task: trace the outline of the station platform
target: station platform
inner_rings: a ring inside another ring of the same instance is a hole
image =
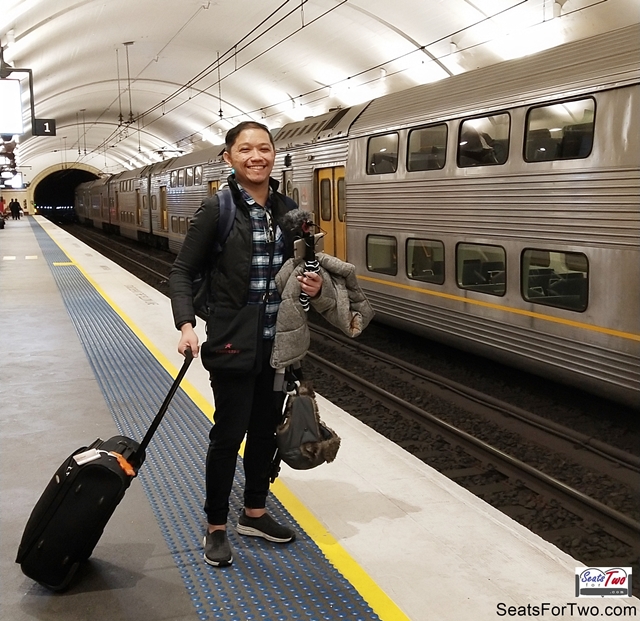
[[[242,506],[242,473],[240,467],[232,494],[229,536],[234,553],[233,566],[213,569],[202,560],[204,463],[214,405],[207,373],[195,359],[149,449],[145,464],[116,511],[90,559],[64,593],[52,593],[23,575],[14,558],[30,512],[56,468],[72,451],[97,439],[123,434],[140,440],[182,363],[168,299],[41,216],[9,222],[0,235],[0,618],[13,620],[116,621],[293,620],[478,621],[527,615],[571,619],[593,617],[593,608],[638,606],[637,599],[576,599],[575,568],[582,565],[319,396],[322,419],[343,438],[336,461],[309,471],[293,471],[284,465],[266,506],[277,519],[295,526],[297,541],[284,546],[237,534],[232,527]],[[547,614],[522,614],[544,604]],[[592,608],[588,616],[578,615],[577,606]]]

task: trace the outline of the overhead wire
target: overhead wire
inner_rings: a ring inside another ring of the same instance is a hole
[[[520,0],[514,4],[492,15],[483,18],[463,28],[420,46],[415,49],[362,70],[340,81],[341,82],[359,77],[382,67],[396,62],[457,35],[469,29],[477,26],[501,14],[527,3],[528,0]],[[228,120],[242,116],[249,116],[276,107],[286,104],[289,100],[283,100],[275,103],[266,105],[256,109],[244,112],[234,117],[227,117]],[[270,51],[282,42],[300,31],[296,30],[281,41],[273,45],[237,68],[239,70],[266,53]],[[296,96],[300,99],[331,88],[331,84],[321,86]],[[180,142],[189,139],[202,132],[193,132],[177,141]],[[331,96],[328,94],[306,103],[305,105],[318,102]],[[404,72],[405,69],[389,72],[386,76],[391,76]],[[461,52],[486,42],[489,40],[457,50]],[[181,102],[168,112],[172,112],[187,102]],[[202,129],[209,129],[219,121],[215,121]],[[364,83],[376,82],[377,77]],[[208,88],[214,87],[215,83],[207,87]],[[444,58],[450,54],[439,57]],[[202,92],[207,92],[204,88]]]
[[[201,80],[217,70],[220,61],[223,64],[235,56],[238,47],[241,44],[293,0],[285,0],[282,4],[273,11],[246,34],[236,43],[221,55],[219,60],[214,61],[177,89],[170,95],[166,97],[158,103],[138,115],[133,120],[141,119],[154,111],[162,108],[168,102],[174,99]],[[301,0],[301,3],[297,5],[276,23],[272,25],[239,50],[242,51],[262,37],[293,13],[297,12],[301,5],[305,4],[310,0]],[[94,152],[99,151],[118,134],[119,128],[94,148]],[[154,121],[144,123],[147,126]],[[233,51],[234,56],[229,56]],[[342,4],[348,0],[343,0]]]
[[[285,36],[239,65],[237,63],[238,53],[244,51],[301,8],[308,0],[302,0],[291,10],[251,40],[246,41],[265,24],[282,10],[291,0],[284,2],[214,61],[164,99],[135,117],[138,122],[153,112],[163,107],[203,79],[219,70],[221,66],[233,59],[235,63],[234,70],[203,88],[196,89],[196,93],[187,100],[181,101],[168,110],[164,109],[161,115],[144,123],[145,128],[178,109],[189,101],[202,94],[208,94],[209,89],[220,85],[221,81],[257,60],[314,23],[322,19],[348,1],[343,0],[309,22],[304,22]],[[495,13],[482,18],[475,22],[408,52],[382,62],[354,74],[346,79],[357,78],[381,67],[393,63],[464,32],[527,3],[528,0],[521,0]],[[268,117],[264,111],[287,103],[289,99],[246,111],[240,110],[230,102],[223,102],[228,106],[235,107],[238,113],[224,118],[228,121],[261,113]],[[219,123],[220,118],[200,130],[186,135],[178,139],[175,144],[190,140]],[[323,85],[299,95],[298,99],[308,97],[332,87],[334,85]],[[117,129],[95,149],[100,149],[117,134]],[[330,97],[330,93],[307,102],[306,106]],[[473,48],[486,43],[488,40],[462,48],[458,52]],[[392,75],[402,73],[404,68],[387,74]],[[377,77],[364,83],[376,82]],[[221,93],[218,89],[218,96],[222,104]],[[597,4],[607,0],[598,0]]]
[[[286,36],[251,58],[236,68],[224,77],[228,77],[234,73],[242,69],[248,65],[274,49],[278,46],[297,34],[303,29],[318,21],[337,8],[349,0],[343,0],[339,4],[329,9],[319,16],[297,29],[293,31]],[[217,81],[204,88],[199,90],[197,94],[203,94],[220,83]],[[169,110],[164,112],[162,116],[164,116],[176,110],[186,103],[186,101],[182,101]],[[256,113],[260,108],[250,112],[241,112],[239,116],[245,116]],[[200,132],[195,132],[183,138],[181,138],[180,141],[187,139],[198,134]],[[162,118],[158,117],[148,122],[144,125],[147,126]],[[216,121],[203,129],[213,126],[213,125],[219,121]],[[267,108],[279,104],[270,104]],[[228,105],[233,105],[228,102],[224,102]],[[227,119],[236,117],[226,117]]]

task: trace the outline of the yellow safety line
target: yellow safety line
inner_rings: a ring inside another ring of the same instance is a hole
[[[278,478],[271,487],[271,491],[319,548],[329,561],[352,585],[380,618],[383,621],[411,621],[365,571],[321,524],[287,486]],[[75,265],[96,290],[136,335],[158,361],[174,378],[179,371],[155,346],[129,317],[115,304],[105,292],[71,256],[72,262],[63,265]],[[183,389],[202,412],[212,421],[214,412],[206,413],[212,407],[199,391],[187,380],[183,380],[182,385]],[[43,228],[51,238],[66,255],[70,254]]]
[[[76,264],[73,262],[53,262],[53,265],[56,266],[71,266]]]
[[[534,312],[468,298],[398,283],[394,283],[380,279],[373,278],[368,276],[358,275],[358,279],[401,289],[403,289],[423,294],[452,300],[469,304],[521,315],[552,322],[610,335],[630,340],[640,341],[640,334],[625,332],[599,326],[584,323]]]

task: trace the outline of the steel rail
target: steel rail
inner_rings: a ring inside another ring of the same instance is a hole
[[[568,441],[630,470],[640,473],[640,457],[605,443],[591,436],[576,431],[500,400],[496,398],[434,373],[359,343],[318,326],[310,326],[311,330],[346,346],[362,352],[378,360],[392,365],[447,390],[506,415],[519,420],[548,433]]]

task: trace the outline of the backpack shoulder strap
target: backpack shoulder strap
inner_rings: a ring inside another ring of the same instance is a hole
[[[229,235],[234,223],[236,208],[230,189],[227,187],[217,192],[219,207],[219,216],[216,240],[216,251],[220,252]]]
[[[292,198],[284,194],[281,194],[284,203],[287,207],[289,210],[298,209],[299,209],[299,207]]]

